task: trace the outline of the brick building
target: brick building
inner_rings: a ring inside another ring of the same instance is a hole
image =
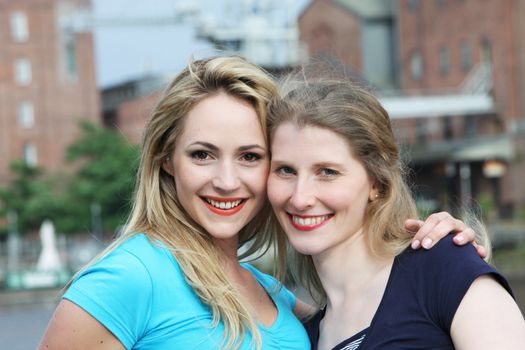
[[[390,114],[399,140],[414,170],[417,195],[432,209],[450,209],[463,205],[471,205],[471,198],[490,208],[502,217],[509,217],[525,210],[525,187],[519,182],[525,174],[525,101],[520,97],[525,83],[525,45],[521,39],[525,33],[525,3],[519,0],[500,1],[496,0],[375,0],[369,1],[345,0],[313,0],[299,18],[300,35],[308,47],[311,55],[333,55],[376,88],[383,104]],[[384,61],[378,66],[389,64],[393,83],[388,82],[388,73],[383,73],[383,79],[371,73],[379,58]],[[393,56],[379,57],[377,47],[378,43]],[[372,69],[366,69],[367,59]]]
[[[396,57],[394,41],[393,24],[394,19],[393,14],[394,7],[392,2],[381,0],[369,0],[365,1],[353,0],[315,0],[301,13],[298,19],[299,36],[301,41],[307,44],[310,57],[319,58],[344,65],[346,69],[359,75],[363,75],[371,83],[379,86],[393,88],[396,81],[394,63]]]
[[[117,129],[132,144],[140,144],[146,122],[152,111],[170,80],[171,76],[155,75],[147,75],[140,77],[104,88],[101,93],[102,100],[103,120],[104,125],[108,127]]]
[[[97,123],[99,119],[99,100],[95,77],[93,37],[91,32],[70,26],[74,17],[79,13],[89,13],[91,4],[89,0],[0,0],[0,184],[5,184],[9,178],[9,165],[13,160],[22,159],[29,164],[41,166],[50,172],[64,169],[64,154],[67,147],[74,141],[79,129],[78,124],[79,120],[89,120]]]

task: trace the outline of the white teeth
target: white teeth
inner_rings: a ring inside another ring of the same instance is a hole
[[[228,202],[217,201],[207,198],[205,198],[206,201],[213,206],[217,208],[225,210],[230,209],[231,209],[238,206],[242,201],[243,200],[239,200]]]
[[[311,217],[303,218],[296,216],[292,216],[293,221],[298,225],[303,226],[308,226],[317,225],[321,223],[329,218],[329,215],[325,215],[323,216]]]

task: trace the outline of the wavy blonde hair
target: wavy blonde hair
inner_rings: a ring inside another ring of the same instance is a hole
[[[262,346],[261,337],[249,307],[244,302],[239,292],[229,281],[219,262],[219,253],[206,231],[189,217],[178,201],[173,177],[162,169],[162,165],[173,152],[176,141],[183,129],[185,117],[194,106],[207,97],[222,92],[247,102],[255,109],[267,141],[266,128],[267,105],[277,92],[275,81],[260,68],[238,57],[216,57],[190,63],[170,84],[161,98],[147,123],[143,137],[141,159],[137,177],[133,206],[125,230],[101,255],[105,255],[129,238],[139,233],[145,233],[150,239],[162,242],[172,251],[184,274],[187,281],[201,300],[210,307],[213,319],[212,328],[222,322],[224,326],[223,348],[238,349],[248,331],[252,334],[252,343],[257,349]],[[271,247],[276,250],[275,259],[283,258],[284,241],[271,230],[271,210],[267,199],[262,210],[239,232],[239,248],[246,244],[247,248],[240,258],[261,254]],[[277,275],[284,264],[282,259],[274,264]]]
[[[382,256],[395,256],[407,248],[413,235],[404,228],[405,219],[417,217],[416,206],[410,191],[404,180],[404,170],[388,114],[371,92],[345,79],[329,78],[308,78],[302,74],[296,74],[289,77],[282,87],[281,96],[270,103],[268,121],[270,138],[281,124],[291,122],[299,126],[314,126],[329,130],[343,137],[349,144],[353,154],[364,166],[370,178],[378,187],[379,195],[376,200],[369,202],[365,212],[364,228],[369,248],[374,254]],[[326,304],[326,295],[314,266],[311,256],[306,256],[292,251],[292,278],[307,289],[319,306]],[[486,231],[481,227],[476,227],[478,234],[486,238]]]

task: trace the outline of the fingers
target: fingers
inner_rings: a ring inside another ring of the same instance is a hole
[[[476,234],[474,230],[468,227],[465,228],[465,229],[456,233],[453,239],[454,243],[458,245],[464,245],[470,242],[474,242],[475,243]]]
[[[421,242],[422,236],[421,234],[418,235],[419,230],[423,224],[423,221],[414,219],[407,219],[405,222],[405,228],[406,230],[414,235],[411,245],[412,249],[417,249],[421,246]]]
[[[425,220],[416,233],[414,237],[411,245],[414,250],[421,246],[426,249],[430,249],[436,242],[451,232],[463,232],[466,228],[465,224],[461,221],[454,218],[447,212],[441,212],[439,213],[435,213],[431,215]],[[465,239],[465,236],[461,235],[456,239],[460,242]],[[410,223],[412,228],[415,227],[415,222],[411,221]]]
[[[474,241],[473,243],[472,241],[473,246],[475,247],[478,254],[481,258],[485,259],[487,256],[487,252],[484,246],[478,244]]]

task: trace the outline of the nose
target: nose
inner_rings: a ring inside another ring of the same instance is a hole
[[[212,184],[215,189],[219,191],[231,192],[239,188],[240,184],[239,174],[233,163],[228,161],[222,161],[216,169],[216,171],[212,180]]]
[[[311,183],[308,178],[302,178],[298,177],[296,182],[292,193],[289,201],[295,210],[300,211],[304,211],[314,206],[316,201],[315,190],[315,185]]]

